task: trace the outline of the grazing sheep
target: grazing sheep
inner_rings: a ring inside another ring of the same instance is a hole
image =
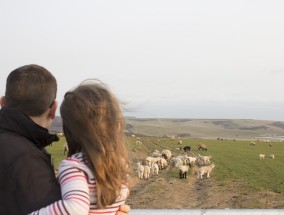
[[[274,154],[270,154],[269,159],[274,159],[275,157],[275,155]]]
[[[196,159],[196,164],[200,166],[206,165],[210,164],[210,159],[213,157],[211,155],[207,156],[201,156],[199,153]]]
[[[65,143],[63,147],[63,151],[64,155],[66,155],[64,154],[69,152],[69,148],[67,143]]]
[[[139,140],[137,140],[136,143],[136,145],[142,145],[142,142]]]
[[[205,165],[211,164],[210,163],[210,159],[213,157],[210,155],[208,156],[203,156],[203,160]]]
[[[182,144],[182,140],[179,140],[177,143],[177,145],[181,145]]]
[[[198,144],[198,150],[207,151],[207,148],[205,144]]]
[[[144,159],[147,161],[148,161],[148,165],[151,166],[152,166],[152,164],[159,162],[161,158],[159,157],[148,157]]]
[[[145,179],[149,179],[150,175],[150,166],[146,165],[144,167],[144,177]]]
[[[269,146],[272,147],[272,143],[270,143]]]
[[[195,164],[196,163],[196,159],[198,158],[195,157],[187,156],[187,164],[189,164],[191,166]]]
[[[171,160],[171,165],[175,167],[178,167],[183,165],[183,162],[181,158],[179,157],[173,157]]]
[[[259,154],[259,159],[262,160],[265,158],[265,154]]]
[[[169,160],[172,156],[172,154],[170,150],[166,149],[164,149],[164,151],[163,149],[161,153],[163,157],[167,160]]]
[[[160,157],[163,155],[157,150],[156,150],[150,154],[152,155],[150,156],[155,157]]]
[[[143,179],[144,171],[144,166],[140,164],[142,163],[139,162],[137,163],[138,169],[137,168],[138,176],[139,179]]]
[[[251,141],[250,144],[250,146],[255,146],[257,144],[253,141]]]
[[[201,177],[205,174],[207,174],[207,178],[210,178],[210,173],[213,169],[215,166],[214,164],[210,164],[212,165],[200,167],[198,170],[198,177],[196,178],[200,179],[198,178],[202,179],[204,177]]]
[[[185,178],[186,180],[187,171],[188,173],[189,166],[187,165],[182,165],[184,166],[180,166],[179,169],[179,173],[180,179],[181,179]]]
[[[56,134],[58,135],[56,136],[60,137],[64,137],[64,133],[60,132]]]
[[[160,169],[165,169],[168,165],[168,163],[166,159],[162,158],[161,158],[159,162],[160,166]]]
[[[157,163],[153,163],[151,167],[152,171],[152,175],[153,174],[159,175],[159,167]]]
[[[190,146],[187,146],[183,147],[184,152],[191,151],[191,147]]]

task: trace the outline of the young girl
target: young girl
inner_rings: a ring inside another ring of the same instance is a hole
[[[61,186],[62,196],[61,200],[32,213],[33,214],[72,214],[115,214],[119,210],[119,206],[124,204],[129,193],[128,184],[128,163],[129,161],[124,139],[124,122],[118,101],[106,87],[99,83],[89,82],[84,82],[76,88],[66,93],[60,108],[64,133],[69,147],[68,158],[62,161],[59,167],[58,177]]]

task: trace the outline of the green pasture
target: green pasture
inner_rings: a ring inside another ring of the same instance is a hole
[[[186,154],[182,151],[175,150],[178,147],[183,147],[187,145],[191,146],[191,153],[205,155],[212,155],[211,163],[214,163],[216,166],[212,174],[212,178],[221,186],[237,181],[242,182],[244,190],[261,191],[270,191],[280,193],[284,193],[284,185],[283,181],[284,177],[284,173],[283,169],[284,163],[284,143],[278,142],[271,142],[272,146],[265,142],[256,142],[256,146],[250,146],[250,140],[222,140],[224,141],[197,139],[182,139],[182,145],[177,145],[178,140],[172,140],[168,138],[141,138],[143,145],[136,145],[136,140],[133,138],[128,138],[127,144],[130,152],[130,156],[133,160],[133,165],[136,165],[136,162],[150,155],[152,151],[157,150],[168,149],[172,151],[174,156],[181,154]],[[197,145],[201,143],[206,144],[208,151],[197,151]],[[167,174],[172,177],[178,177],[178,170],[174,168]],[[264,160],[259,160],[259,154],[264,154],[266,155]],[[275,154],[275,159],[273,160],[268,158],[270,154]]]
[[[284,182],[283,184],[284,174],[283,168],[284,160],[284,143],[276,142],[272,142],[272,146],[270,148],[269,143],[261,142],[256,142],[256,146],[250,146],[250,140],[222,140],[224,141],[197,139],[182,139],[182,145],[177,145],[178,140],[173,140],[169,138],[159,138],[141,137],[142,145],[136,144],[137,139],[135,138],[127,137],[127,146],[131,163],[134,170],[136,167],[136,163],[142,160],[152,152],[155,150],[170,149],[174,156],[185,153],[176,149],[178,147],[183,147],[187,145],[191,146],[191,153],[205,155],[212,155],[211,163],[214,163],[216,166],[212,173],[212,177],[219,185],[224,187],[231,182],[236,181],[240,181],[244,186],[244,190],[261,191],[270,191],[280,193],[284,193]],[[56,169],[58,168],[59,162],[67,156],[63,154],[63,146],[66,138],[62,137],[59,142],[51,144],[53,145],[46,148],[52,154],[52,158]],[[197,151],[197,145],[201,143],[206,144],[208,151]],[[167,174],[171,177],[178,177],[178,171],[174,168]],[[259,160],[258,156],[260,153],[266,155],[264,160]],[[275,159],[273,160],[268,158],[270,154],[275,154]]]
[[[53,165],[54,163],[55,170],[58,170],[58,167],[61,161],[68,156],[65,154],[64,156],[63,148],[64,150],[64,145],[66,142],[65,138],[64,137],[60,137],[60,140],[57,142],[53,142],[51,146],[46,147],[46,149],[50,154],[51,152],[52,159]]]

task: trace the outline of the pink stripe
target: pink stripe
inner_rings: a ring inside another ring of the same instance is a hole
[[[89,214],[109,214],[116,213],[118,211],[118,207],[116,210],[109,210],[105,209],[107,210],[95,211],[89,211]]]
[[[79,202],[82,202],[85,203],[87,206],[89,206],[89,202],[86,201],[80,198],[77,197],[68,197],[68,198],[66,198],[66,200],[79,200]],[[76,195],[75,195],[76,196]],[[78,201],[77,202],[78,202]]]
[[[78,160],[71,157],[67,157],[69,158],[64,159],[70,161],[74,161],[78,163],[81,161],[78,161]]]
[[[56,208],[55,209],[55,204],[52,204],[53,212],[54,210],[55,215],[57,215]]]
[[[61,185],[62,185],[68,181],[68,180],[72,179],[76,179],[77,177],[77,179],[84,178],[82,179],[86,180],[86,177],[82,175],[75,175],[62,179],[62,181],[60,181]]]

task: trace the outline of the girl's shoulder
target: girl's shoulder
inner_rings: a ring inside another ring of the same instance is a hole
[[[85,172],[89,177],[93,178],[93,174],[89,168],[87,164],[87,161],[85,155],[81,152],[77,153],[76,153],[71,156],[66,158],[63,160],[62,161],[59,168],[61,170],[73,168],[75,168]]]

